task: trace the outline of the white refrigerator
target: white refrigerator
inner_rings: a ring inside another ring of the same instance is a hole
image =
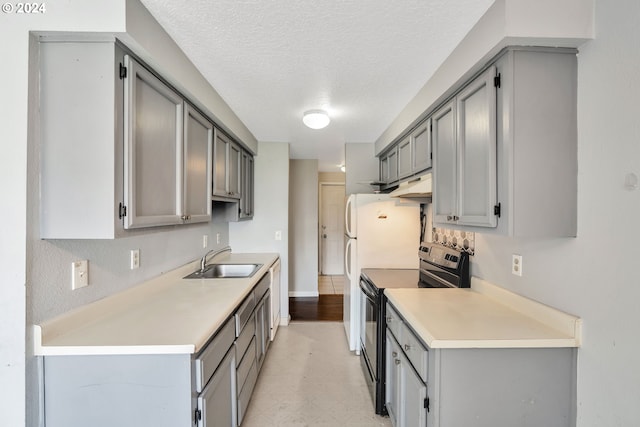
[[[359,288],[360,271],[364,268],[419,268],[418,252],[420,241],[420,204],[410,200],[390,197],[386,194],[352,194],[346,200],[345,225],[345,269],[343,317],[350,350],[360,354],[360,314],[361,294]]]

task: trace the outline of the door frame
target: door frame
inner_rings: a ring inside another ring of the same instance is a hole
[[[318,189],[318,222],[317,226],[318,238],[318,275],[322,274],[323,248],[323,243],[321,225],[323,223],[322,210],[323,205],[322,194],[322,190],[324,186],[341,186],[345,188],[345,199],[346,197],[346,182],[326,181],[320,181]],[[344,215],[344,211],[346,200],[342,202],[343,204],[342,214]]]

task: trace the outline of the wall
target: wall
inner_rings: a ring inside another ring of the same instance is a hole
[[[289,274],[289,296],[318,296],[317,278],[318,272],[318,160],[291,160],[289,171],[289,251],[290,255]]]
[[[281,316],[283,324],[288,324],[289,233],[288,227],[289,217],[289,145],[285,143],[258,142],[258,154],[255,158],[254,163],[255,182],[254,217],[252,221],[243,221],[229,224],[229,242],[234,252],[275,252],[280,254],[281,260]],[[275,240],[275,231],[281,231],[281,240]]]
[[[345,189],[347,195],[359,193],[372,193],[376,188],[367,183],[379,180],[379,164],[378,160],[375,156],[375,147],[373,143],[346,143],[345,148],[346,182]]]
[[[577,399],[578,427],[629,426],[638,424],[637,398],[640,394],[640,366],[637,359],[640,348],[637,327],[640,323],[640,312],[637,307],[640,296],[637,243],[640,239],[640,191],[629,191],[624,188],[625,175],[630,172],[640,175],[640,128],[638,118],[637,96],[640,92],[640,54],[637,46],[640,35],[637,19],[640,14],[640,3],[635,0],[606,1],[598,0],[595,4],[596,39],[579,47],[578,68],[578,238],[562,239],[518,239],[476,234],[476,254],[473,260],[472,273],[521,294],[582,317],[584,321],[583,344],[578,353]],[[510,260],[513,253],[523,255],[523,277],[517,277],[510,274]]]

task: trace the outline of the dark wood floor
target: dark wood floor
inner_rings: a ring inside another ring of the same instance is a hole
[[[337,295],[321,295],[318,297],[289,297],[289,311],[292,321],[343,321],[343,295]]]

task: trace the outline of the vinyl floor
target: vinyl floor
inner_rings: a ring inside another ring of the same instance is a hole
[[[365,381],[358,357],[348,350],[343,322],[292,322],[287,326],[279,328],[276,336],[269,349],[244,420],[241,427],[392,427],[389,418],[376,415]]]

